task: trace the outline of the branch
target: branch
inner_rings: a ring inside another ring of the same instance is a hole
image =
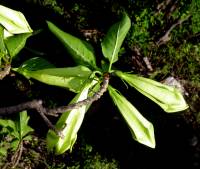
[[[63,106],[51,109],[47,108],[43,106],[43,101],[41,100],[34,100],[23,103],[13,106],[0,108],[0,115],[10,114],[18,112],[25,110],[33,109],[37,110],[37,111],[43,119],[49,128],[56,132],[59,136],[61,136],[60,133],[50,121],[46,116],[46,115],[57,116],[59,112],[60,113],[66,112],[70,110],[77,109],[85,105],[91,104],[92,103],[100,98],[104,93],[107,89],[109,82],[110,77],[108,73],[105,73],[103,77],[103,82],[98,92],[97,92],[92,96],[88,98],[83,100],[76,103],[71,104],[67,106]]]
[[[158,4],[157,7],[158,12],[156,13],[160,13],[161,11],[166,9],[169,4],[170,4],[172,0],[167,0],[163,1],[163,2]]]
[[[7,65],[3,68],[4,69],[0,71],[0,80],[1,80],[7,75],[10,73],[11,65],[9,64]]]
[[[36,109],[36,110],[40,108],[40,107],[44,107],[42,105],[42,100],[34,100],[26,102],[13,106],[0,108],[0,115],[3,115],[8,114],[6,115],[12,114],[18,112],[20,112],[24,110],[32,109]]]
[[[85,105],[87,105],[93,103],[93,102],[98,100],[106,91],[108,87],[110,77],[108,73],[106,73],[103,78],[103,82],[98,92],[96,92],[93,96],[83,100],[76,103],[71,104],[67,106],[62,106],[57,108],[51,109],[50,109],[47,111],[51,114],[55,114],[69,111],[70,110],[77,109]]]
[[[155,16],[159,15],[160,13],[164,13],[164,18],[169,19],[173,12],[176,10],[178,6],[177,6],[179,1],[177,0],[172,0],[174,1],[170,0],[164,0],[164,1],[157,5],[157,8],[156,6],[157,12],[156,11]]]
[[[42,100],[33,100],[31,101],[30,101],[23,103],[13,106],[8,107],[0,108],[0,115],[10,114],[23,111],[23,110],[34,109],[38,111],[38,112],[41,116],[49,128],[53,130],[54,131],[59,135],[60,135],[59,130],[58,132],[54,126],[45,115],[46,114],[48,114],[46,110],[47,110],[44,106],[43,108],[42,102],[43,104]]]
[[[158,46],[165,44],[171,39],[170,34],[173,29],[177,26],[182,24],[184,21],[188,20],[191,15],[188,15],[185,19],[179,20],[170,27],[166,32],[156,43]]]

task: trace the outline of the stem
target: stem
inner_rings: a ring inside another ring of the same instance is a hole
[[[112,71],[111,70],[112,64],[110,62],[108,72]]]

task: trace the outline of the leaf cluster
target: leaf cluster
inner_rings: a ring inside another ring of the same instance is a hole
[[[22,142],[26,140],[30,140],[31,138],[31,137],[30,133],[34,131],[28,124],[29,119],[30,117],[28,116],[26,111],[22,111],[24,112],[20,112],[15,120],[0,119],[0,123],[1,129],[0,133],[1,139],[0,146],[1,144],[0,152],[0,156],[5,157],[8,155],[8,151],[15,152],[17,149],[19,145]]]
[[[0,6],[0,64],[1,68],[3,66],[2,64],[10,64],[11,61],[13,57],[17,55],[24,46],[26,42],[26,39],[31,36],[32,32],[32,30],[29,25],[24,16],[21,12],[10,9],[1,5]],[[2,62],[3,59],[3,63]]]
[[[51,22],[47,21],[48,28],[59,40],[65,47],[69,55],[73,58],[77,65],[78,66],[71,67],[57,68],[42,58],[32,58],[23,63],[20,67],[12,69],[15,71],[23,75],[27,78],[34,79],[47,84],[66,88],[77,94],[75,96],[70,103],[76,103],[86,99],[91,96],[93,92],[99,91],[102,81],[103,83],[105,72],[111,79],[113,74],[115,75],[130,86],[133,87],[141,93],[156,103],[165,111],[171,113],[187,109],[188,107],[181,93],[176,89],[147,78],[141,77],[135,74],[121,71],[114,68],[113,64],[117,62],[119,58],[119,53],[125,38],[131,26],[131,21],[127,14],[123,13],[122,19],[110,27],[101,44],[102,53],[104,57],[103,65],[97,67],[95,51],[92,45],[85,41],[65,32]],[[155,141],[153,124],[146,119],[133,105],[131,102],[116,89],[109,84],[108,89],[109,94],[114,103],[118,108],[130,130],[133,138],[140,143],[155,149]],[[47,144],[48,150],[53,151],[57,154],[61,154],[68,150],[72,151],[73,146],[76,141],[78,132],[84,119],[85,114],[91,105],[84,105],[80,107],[63,113],[60,117],[55,126],[60,132],[62,136],[58,136],[54,131],[50,130],[47,134]],[[144,29],[148,29],[148,23],[140,21],[144,25]],[[20,41],[24,43],[26,38],[21,38]],[[136,34],[133,36],[138,37],[143,34]],[[9,50],[13,51],[14,50],[11,46]],[[145,34],[143,38],[149,35]],[[145,11],[143,15],[147,15]],[[14,52],[14,56],[18,53]],[[24,136],[22,134],[20,138]],[[21,45],[20,50],[23,45]]]
[[[102,68],[97,67],[94,50],[92,46],[86,42],[63,31],[49,21],[47,23],[50,30],[63,44],[66,48],[68,52],[73,58],[75,62],[79,65],[72,68],[53,68],[55,69],[50,68],[30,71],[25,68],[29,68],[29,64],[27,62],[17,69],[16,70],[30,78],[33,78],[42,82],[53,85],[56,85],[56,81],[61,84],[57,78],[69,75],[69,80],[63,79],[66,83],[62,86],[67,88],[72,89],[72,84],[75,85],[72,80],[74,72],[81,78],[85,79],[83,83],[79,83],[80,89],[81,90],[73,89],[77,94],[71,102],[72,104],[85,99],[90,95],[89,89],[96,86],[98,92],[99,83],[102,79],[98,75],[103,76],[104,72],[115,74],[130,85],[162,107],[167,112],[171,112],[182,111],[188,107],[179,91],[173,88],[143,77],[119,71],[112,68],[113,64],[118,61],[118,55],[123,42],[129,30],[131,23],[127,14],[124,14],[122,20],[112,26],[108,31],[101,44],[103,56],[107,59],[108,63],[107,66],[102,66]],[[140,114],[137,110],[126,98],[110,85],[109,84],[108,90],[111,97],[129,126],[134,139],[139,142],[153,148],[155,147],[155,140],[154,136],[153,125]],[[82,123],[88,107],[86,105],[79,108],[62,114],[56,125],[57,129],[61,130],[64,136],[63,138],[58,136],[52,131],[50,130],[47,136],[47,144],[49,150],[55,150],[56,154],[61,154],[69,149],[71,150],[77,138],[77,133]],[[80,66],[85,69],[90,69],[90,76],[82,76],[83,70],[79,70]],[[52,77],[52,81],[48,80],[51,75]],[[34,75],[38,73],[38,77]]]

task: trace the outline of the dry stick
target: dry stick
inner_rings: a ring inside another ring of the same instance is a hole
[[[40,115],[43,119],[47,126],[54,131],[57,135],[62,137],[62,133],[61,135],[60,131],[58,131],[55,127],[46,116],[45,114],[48,114],[46,112],[46,108],[43,107],[41,103],[40,105],[42,106],[36,108],[36,109]]]
[[[16,168],[16,167],[19,163],[19,161],[22,155],[23,149],[23,141],[19,141],[21,142],[19,143],[17,149],[13,155],[12,154],[11,161],[6,163],[3,167],[2,169],[5,169]]]
[[[46,112],[46,108],[44,108],[42,104],[42,100],[34,100],[27,102],[23,103],[13,106],[2,108],[0,108],[0,115],[16,113],[14,112],[20,112],[24,110],[31,109],[36,109],[47,125],[47,126],[57,133],[59,136],[59,133],[54,126],[45,115],[45,114],[49,114]]]
[[[167,0],[163,1],[163,2],[158,4],[157,6],[157,10],[160,12],[162,11],[160,10],[165,10],[169,4],[170,4],[172,0]]]
[[[8,107],[0,108],[0,115],[10,114],[18,112],[29,109],[39,109],[42,105],[42,100],[33,100],[31,101],[30,101],[23,103],[13,106]]]
[[[164,1],[157,5],[156,10],[157,8],[157,13],[156,11],[155,16],[159,15],[161,12],[165,12],[165,15],[169,17],[170,15],[171,17],[172,12],[174,12],[177,7],[178,0],[173,1],[171,0],[164,0]],[[164,11],[168,8],[171,8],[167,11],[169,12],[167,13]]]
[[[71,104],[67,106],[62,106],[57,108],[51,109],[50,109],[43,107],[42,102],[43,104],[42,100],[34,100],[27,102],[23,103],[13,106],[8,107],[0,108],[0,115],[11,114],[17,112],[18,112],[29,109],[36,109],[43,119],[49,128],[56,132],[60,137],[60,133],[55,127],[49,120],[46,116],[47,115],[54,115],[54,116],[58,113],[62,113],[73,109],[77,109],[83,106],[91,103],[99,99],[107,89],[109,83],[109,79],[110,77],[108,73],[105,73],[103,77],[103,82],[101,86],[99,91],[94,94],[93,96],[83,100],[76,103]]]
[[[11,65],[9,64],[7,65],[3,68],[4,69],[0,71],[0,80],[1,80],[7,75],[10,73]]]
[[[173,3],[170,8],[168,12],[167,14],[166,12],[167,19],[169,19],[174,11],[178,8],[178,0],[174,1],[173,2]]]
[[[170,27],[167,31],[167,32],[155,43],[159,46],[166,43],[171,39],[170,34],[173,29],[178,25],[181,25],[184,21],[188,20],[191,15],[188,15],[185,19],[179,20]]]
[[[16,167],[19,163],[19,161],[21,158],[23,151],[23,140],[21,141],[20,142],[17,149],[11,159],[11,160],[12,167],[10,168],[16,168]]]

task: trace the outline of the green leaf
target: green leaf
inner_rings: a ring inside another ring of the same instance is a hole
[[[8,153],[8,151],[7,147],[2,147],[1,145],[0,150],[0,156],[4,156],[6,157]],[[2,158],[3,157],[1,157],[1,158]]]
[[[21,12],[13,10],[9,8],[5,7],[1,5],[0,6],[0,24],[3,25],[6,30],[12,34],[15,34],[28,33],[32,32],[32,30],[29,25],[24,16]]]
[[[3,29],[2,25],[0,25],[0,59],[4,57],[5,57],[6,54],[7,56],[7,51],[4,41],[4,27]]]
[[[52,130],[49,131],[47,135],[47,146],[49,151],[55,150],[56,155],[57,154],[61,154],[68,150],[72,150],[72,148],[77,138],[77,133],[83,121],[85,114],[87,110],[87,106],[85,105],[80,108],[69,111],[62,114],[57,123],[56,126],[57,129],[62,131],[63,136],[62,138],[57,136]],[[70,102],[73,103],[86,99],[88,95],[89,88],[96,84],[96,81],[92,81],[92,82],[86,84],[86,85],[80,93],[76,95],[74,99]]]
[[[0,126],[7,128],[9,128],[13,130],[17,130],[16,129],[14,121],[10,120],[0,119]]]
[[[21,140],[19,139],[13,139],[10,144],[12,151],[16,151],[19,146]]]
[[[121,46],[126,36],[126,35],[130,28],[131,24],[131,22],[129,18],[125,13],[121,21],[115,24],[111,27],[103,40],[102,45],[101,43],[102,49],[102,51],[104,55],[109,61],[110,62],[109,71],[110,71],[112,64],[118,60],[118,54]]]
[[[66,48],[70,54],[71,54],[74,60],[77,64],[80,64],[85,66],[89,66],[94,69],[97,69],[95,56],[94,55],[94,50],[92,46],[88,43],[85,41],[79,39],[63,31],[56,26],[52,23],[48,21],[47,22],[48,26],[50,30],[62,43]]]
[[[19,72],[28,78],[32,78],[49,85],[52,85],[66,88],[73,92],[79,92],[83,85],[85,81],[89,79],[89,78],[92,73],[87,67],[83,66],[75,66],[77,67],[58,68],[54,68],[44,69],[33,71],[28,71],[24,69],[20,70]]]
[[[19,134],[19,140],[21,140],[28,134],[34,130],[28,125],[29,118],[31,117],[27,116],[27,112],[25,111],[23,111],[19,113],[19,117],[15,124],[16,124],[16,127]]]
[[[109,85],[108,90],[110,95],[116,105],[124,118],[129,126],[133,137],[136,141],[152,148],[155,148],[155,144],[154,129],[152,124],[142,116],[134,106],[124,97],[116,91],[117,90],[110,86]]]
[[[5,39],[5,43],[8,50],[10,56],[13,57],[17,55],[25,45],[27,38],[28,38],[33,34],[31,33],[23,33],[25,34],[20,34],[13,36],[11,36]]]
[[[33,139],[32,135],[25,135],[27,136],[23,137],[23,140],[26,141],[32,141],[32,137]]]
[[[25,71],[34,71],[42,69],[52,68],[56,68],[55,67],[54,65],[50,63],[46,60],[40,57],[35,57],[33,58],[32,58],[26,61],[21,65],[20,66],[19,68],[15,68],[12,70],[16,71],[20,72],[18,73]]]
[[[182,111],[188,108],[188,106],[184,99],[182,95],[177,89],[170,86],[165,85],[150,79],[146,78],[131,74],[120,72],[122,71],[116,71],[116,75],[120,77],[123,81],[124,80],[130,85],[135,88],[140,92],[147,97],[152,100],[160,106],[164,111],[169,112],[173,112]]]

